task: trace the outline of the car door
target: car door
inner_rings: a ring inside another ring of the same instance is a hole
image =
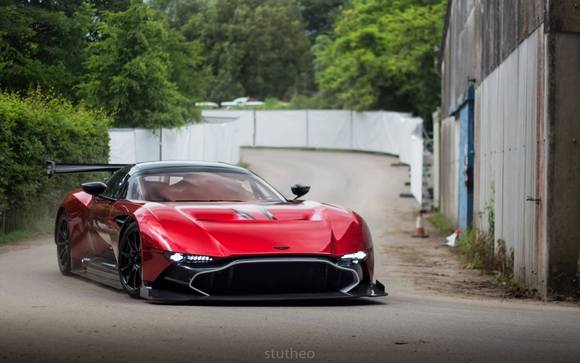
[[[108,188],[102,195],[94,197],[90,207],[90,217],[93,228],[93,247],[92,255],[96,262],[105,263],[111,266],[116,265],[115,250],[120,226],[113,216],[114,205],[117,200],[124,199],[123,193],[128,175],[129,168],[123,168],[114,173],[106,183]]]

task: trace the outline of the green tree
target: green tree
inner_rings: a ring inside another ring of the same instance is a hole
[[[351,8],[344,11],[336,25],[332,36],[319,36],[313,50],[316,56],[315,66],[317,82],[321,90],[332,96],[339,107],[361,110],[366,109],[389,109],[413,111],[425,117],[431,113],[439,101],[439,80],[434,64],[436,57],[436,48],[440,42],[443,17],[445,5],[443,0],[354,0]]]
[[[315,37],[317,35],[331,32],[335,22],[342,12],[344,7],[348,5],[349,1],[347,0],[299,0],[303,17],[305,24],[305,28],[309,34]]]
[[[85,36],[90,28],[91,18],[94,14],[93,8],[89,5],[83,3],[73,6],[60,8],[47,6],[53,2],[0,1],[0,88],[23,92],[31,88],[41,87],[47,89],[53,89],[57,92],[70,98],[74,98],[73,86],[79,81],[83,71],[84,51],[87,41]]]
[[[124,10],[127,6],[127,0],[71,0],[63,1],[29,0],[0,0],[0,88],[25,93],[28,89],[45,88],[71,99],[77,98],[73,88],[80,80],[84,71],[84,63],[86,59],[86,48],[89,43],[98,39],[98,35],[93,30],[104,12]]]
[[[102,39],[90,45],[90,56],[86,64],[87,71],[84,81],[79,88],[88,105],[100,108],[113,115],[117,127],[145,127],[152,128],[181,125],[191,121],[198,116],[191,98],[198,93],[192,82],[200,71],[197,66],[200,61],[199,45],[184,40],[182,36],[169,29],[164,14],[135,0],[125,12],[106,13],[99,29]]]
[[[304,29],[300,6],[296,0],[152,0],[152,6],[159,8],[168,15],[174,28],[178,29],[189,41],[199,41],[206,57],[206,64],[211,75],[206,84],[206,96],[211,99],[226,100],[246,95],[261,98],[273,97],[288,98],[297,91],[303,89],[311,60],[308,39]]]

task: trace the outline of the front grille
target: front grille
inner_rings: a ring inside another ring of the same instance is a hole
[[[359,279],[357,274],[352,270],[339,267],[325,260],[313,259],[287,259],[283,260],[237,260],[217,270],[198,273],[192,280],[189,286],[210,296],[229,295],[280,294],[324,293],[346,291],[358,283]]]

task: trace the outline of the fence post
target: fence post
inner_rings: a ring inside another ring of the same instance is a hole
[[[349,141],[350,149],[352,150],[354,149],[353,142],[354,137],[353,132],[354,129],[353,124],[353,112],[351,109],[350,114],[350,119],[349,126],[350,130],[349,135]]]
[[[163,160],[162,156],[163,146],[163,140],[162,136],[163,134],[163,130],[162,126],[160,126],[159,131],[159,160],[161,161]]]
[[[306,147],[308,148],[310,144],[309,141],[309,110],[305,110],[306,114]]]
[[[256,111],[254,108],[253,113],[253,136],[252,134],[253,140],[253,145],[251,146],[256,146],[256,140],[257,126],[256,115]]]

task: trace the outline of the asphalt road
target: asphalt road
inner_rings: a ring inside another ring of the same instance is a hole
[[[54,244],[49,239],[0,248],[0,361],[100,362],[117,361],[164,362],[255,361],[291,359],[295,361],[306,360],[358,362],[423,361],[461,362],[478,361],[578,361],[580,357],[580,309],[551,305],[435,296],[415,291],[402,274],[390,273],[389,264],[397,256],[377,255],[377,278],[387,283],[390,297],[346,303],[242,304],[169,306],[155,305],[130,299],[122,293],[81,279],[61,276],[56,265]],[[285,193],[292,182],[310,183],[312,187],[310,198],[343,205],[358,211],[368,220],[375,238],[376,251],[391,240],[384,235],[400,220],[396,217],[416,207],[412,200],[398,198],[408,174],[406,169],[391,167],[395,159],[376,155],[298,151],[246,150],[243,157],[255,170]]]

